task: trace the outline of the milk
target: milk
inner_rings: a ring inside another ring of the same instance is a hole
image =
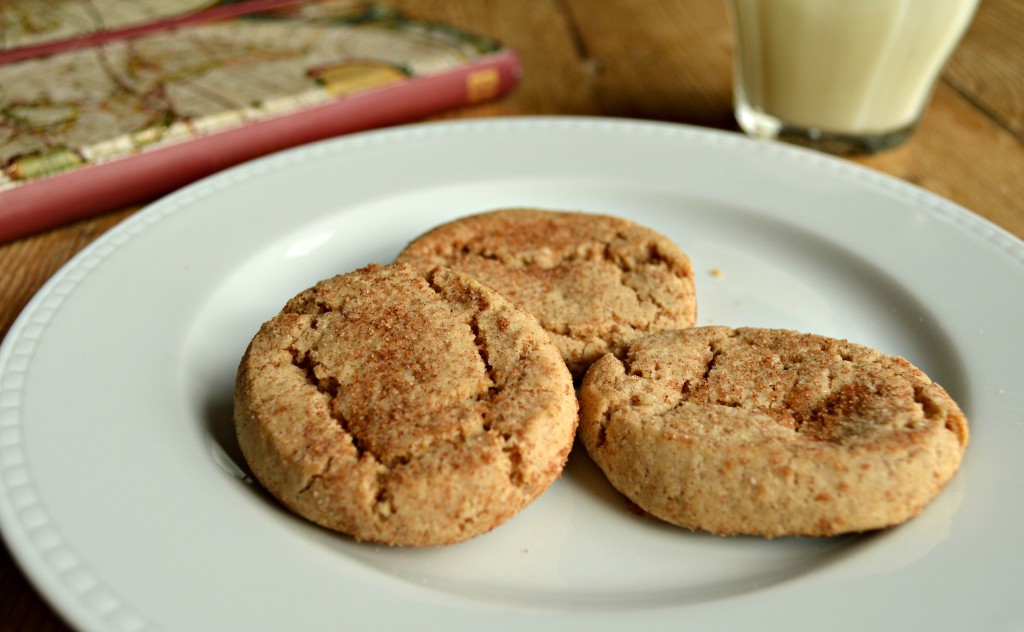
[[[769,125],[806,128],[847,135],[883,134],[913,127],[923,111],[939,73],[974,15],[979,0],[729,0],[736,37],[736,86],[737,115],[742,125],[759,123],[741,119],[768,115]]]

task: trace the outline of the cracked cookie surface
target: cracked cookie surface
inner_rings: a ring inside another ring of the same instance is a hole
[[[696,319],[696,301],[692,266],[686,254],[666,236],[622,218],[583,213],[518,208],[498,210],[460,218],[430,231],[409,244],[396,260],[426,269],[442,264],[472,275],[536,316],[558,347],[574,376],[581,377],[591,362],[608,352],[619,353],[629,342],[648,333],[693,325]]]
[[[634,343],[620,358],[608,355],[593,364],[580,389],[580,437],[592,457],[617,489],[651,515],[679,526],[725,535],[749,534],[770,537],[797,535],[825,536],[897,525],[920,512],[956,473],[968,442],[967,419],[947,392],[906,360],[842,340],[784,330],[701,327],[652,335]]]
[[[244,456],[257,479],[284,504],[307,519],[358,539],[393,545],[420,546],[450,544],[484,533],[506,521],[538,496],[560,475],[575,436],[577,406],[572,380],[558,352],[534,318],[468,276],[444,268],[421,273],[405,265],[371,266],[323,281],[296,296],[256,334],[241,361],[235,387],[235,428]]]

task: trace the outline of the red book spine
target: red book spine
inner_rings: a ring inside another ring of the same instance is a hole
[[[102,44],[107,42],[135,37],[162,30],[167,30],[209,22],[214,20],[231,18],[301,3],[306,0],[249,0],[241,3],[216,6],[205,10],[152,22],[115,29],[103,30],[67,39],[4,50],[0,50],[0,64],[59,53]]]

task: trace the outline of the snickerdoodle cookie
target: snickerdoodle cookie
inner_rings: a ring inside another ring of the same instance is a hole
[[[608,352],[619,353],[629,342],[648,333],[693,325],[697,314],[692,265],[686,254],[667,237],[626,219],[593,214],[532,209],[504,209],[460,218],[429,231],[409,244],[396,260],[424,269],[442,264],[472,275],[536,316],[558,347],[574,376],[581,377],[591,362]]]
[[[240,446],[255,477],[277,498],[304,518],[364,541],[413,546],[440,545],[466,540],[502,524],[545,491],[561,473],[574,439],[578,411],[572,380],[558,352],[534,318],[471,277],[443,268],[423,274],[406,265],[371,266],[327,280],[297,295],[255,335],[240,364],[235,389],[235,427]]]
[[[608,354],[593,364],[581,387],[580,436],[590,454],[616,488],[651,515],[684,527],[725,535],[750,534],[766,536],[803,535],[821,536],[876,529],[900,523],[919,513],[957,471],[968,441],[968,421],[946,391],[905,360],[841,340],[783,330],[706,327],[655,334],[636,342],[619,358]]]

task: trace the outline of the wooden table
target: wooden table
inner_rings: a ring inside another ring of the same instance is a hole
[[[732,37],[723,0],[399,0],[393,3],[417,17],[446,21],[498,37],[520,51],[526,72],[518,90],[504,100],[443,114],[437,118],[464,118],[532,114],[579,114],[664,120],[733,130],[737,129],[731,113],[731,81]],[[1024,4],[1017,0],[983,0],[972,26],[945,71],[918,133],[908,144],[881,155],[856,159],[860,164],[900,177],[963,205],[1019,237],[1024,238],[1024,39]],[[0,246],[0,336],[5,335],[16,316],[39,287],[77,251],[141,207],[133,206]],[[27,582],[5,549],[0,546],[0,632],[69,630]]]

